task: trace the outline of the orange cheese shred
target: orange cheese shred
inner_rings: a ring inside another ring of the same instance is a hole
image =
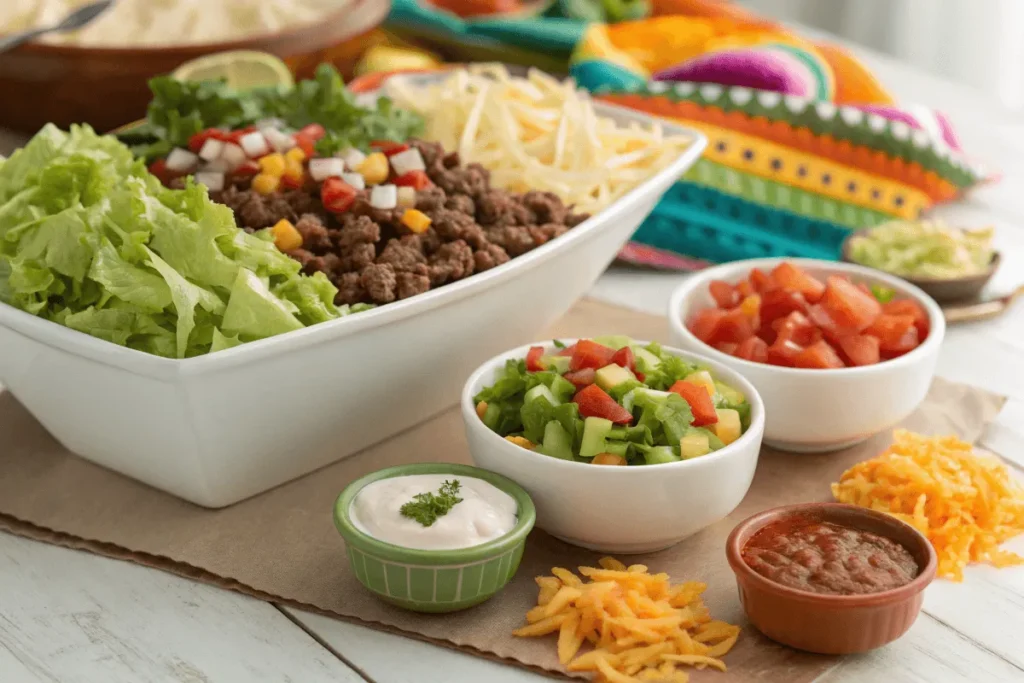
[[[853,504],[887,513],[914,526],[930,540],[938,555],[938,575],[958,582],[963,580],[963,570],[970,562],[987,563],[997,567],[1024,564],[1024,557],[998,548],[1002,543],[1024,532],[1024,487],[997,457],[975,454],[971,445],[952,436],[928,437],[898,429],[894,434],[894,443],[879,456],[858,464],[846,471],[832,487],[833,495],[838,502]]]

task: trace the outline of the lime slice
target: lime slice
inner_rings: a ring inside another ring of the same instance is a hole
[[[189,61],[178,67],[172,74],[173,79],[184,81],[223,80],[233,89],[240,91],[263,87],[290,87],[294,85],[293,76],[285,63],[276,56],[264,52],[239,50],[212,54]]]

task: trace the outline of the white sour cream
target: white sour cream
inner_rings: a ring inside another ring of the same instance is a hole
[[[513,529],[517,523],[517,504],[514,498],[491,484],[478,478],[443,474],[424,474],[389,478],[376,481],[363,488],[354,499],[350,512],[353,523],[361,531],[379,540],[411,549],[444,550],[472,547],[499,538]],[[401,515],[400,508],[420,493],[437,493],[445,481],[458,479],[460,486],[458,495],[462,500],[427,528],[414,519]]]

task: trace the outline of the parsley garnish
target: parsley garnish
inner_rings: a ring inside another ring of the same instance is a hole
[[[402,515],[415,520],[425,527],[430,527],[438,518],[447,514],[454,506],[463,500],[457,496],[460,489],[460,483],[457,479],[450,481],[446,480],[439,489],[437,494],[428,492],[417,494],[412,501],[406,503],[399,509]]]
[[[553,339],[553,344],[556,348],[561,349],[567,348],[565,344],[559,340],[555,339],[554,341]]]
[[[895,298],[896,293],[893,289],[877,284],[873,284],[869,287],[876,300],[883,304],[890,302]]]

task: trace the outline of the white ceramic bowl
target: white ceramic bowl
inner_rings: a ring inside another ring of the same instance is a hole
[[[485,426],[476,413],[473,397],[492,382],[507,359],[525,357],[529,344],[496,356],[479,367],[465,384],[462,396],[462,412],[471,455],[477,466],[504,475],[524,487],[536,505],[538,527],[568,543],[601,552],[632,554],[650,552],[669,547],[727,516],[739,505],[750,487],[757,463],[765,421],[765,408],[754,386],[738,373],[711,358],[666,347],[665,351],[706,366],[715,378],[741,391],[751,404],[750,428],[735,442],[706,456],[667,464],[620,467],[594,465],[552,458],[514,445]],[[550,341],[533,344],[550,346]]]
[[[687,278],[672,294],[668,312],[671,342],[678,347],[703,354],[743,374],[759,391],[766,407],[767,417],[764,439],[767,445],[792,452],[826,452],[848,447],[895,425],[915,410],[925,397],[933,378],[940,348],[945,332],[945,321],[939,306],[920,289],[898,278],[859,265],[806,259],[776,259],[741,260],[707,269]],[[909,298],[921,304],[928,313],[931,328],[927,339],[915,350],[901,357],[871,366],[825,370],[788,368],[751,362],[720,352],[697,339],[685,326],[690,315],[714,304],[707,285],[714,279],[734,284],[747,277],[753,267],[768,271],[783,261],[789,261],[821,279],[830,274],[845,274],[856,282],[877,283],[894,289],[899,297]]]
[[[694,143],[678,159],[605,210],[556,239],[501,266],[411,298],[359,314],[197,358],[174,361],[121,347],[0,304],[0,381],[68,449],[96,463],[203,506],[220,507],[242,500],[354,453],[411,426],[455,403],[464,378],[480,361],[512,344],[527,340],[562,316],[592,285],[664,193],[699,157],[707,141],[701,134],[663,122],[666,131],[691,134]],[[618,107],[595,104],[598,112],[622,121],[652,122],[650,117]]]

